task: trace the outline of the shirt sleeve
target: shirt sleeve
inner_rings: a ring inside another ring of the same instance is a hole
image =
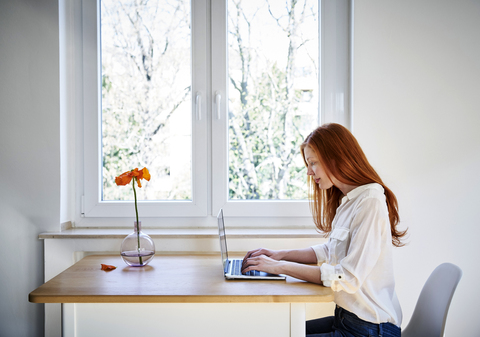
[[[332,282],[336,280],[341,280],[345,278],[345,276],[341,267],[341,265],[339,265],[333,266],[325,263],[323,264],[322,264],[320,268],[321,274],[321,280],[322,282],[325,287],[332,287]]]
[[[328,249],[326,244],[321,244],[310,247],[314,250],[317,258],[317,264],[320,265],[327,260],[327,249]]]
[[[390,227],[387,208],[384,201],[374,198],[365,198],[359,205],[354,216],[350,227],[351,241],[345,257],[335,266],[328,265],[320,267],[322,273],[326,273],[322,276],[334,291],[344,291],[348,293],[355,293],[361,286],[376,264],[380,256],[381,250],[384,245],[386,240],[391,241],[389,237],[390,231]]]

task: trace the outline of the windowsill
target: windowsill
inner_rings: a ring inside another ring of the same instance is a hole
[[[228,238],[245,239],[259,239],[263,238],[268,239],[311,238],[322,238],[324,237],[313,228],[309,229],[290,229],[268,228],[262,229],[242,228],[228,228],[227,233]],[[65,230],[57,232],[48,232],[39,234],[39,239],[116,239],[123,238],[133,231],[127,228],[70,228]],[[144,232],[155,239],[175,238],[194,239],[207,239],[218,238],[218,229],[214,228],[173,228],[169,229],[144,229]]]

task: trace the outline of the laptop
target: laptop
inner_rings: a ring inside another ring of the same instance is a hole
[[[221,254],[225,278],[229,280],[233,279],[237,279],[270,280],[285,280],[287,276],[272,274],[268,273],[259,271],[250,271],[245,274],[241,274],[241,267],[244,259],[229,259],[228,254],[225,230],[224,220],[223,213],[223,209],[220,209],[217,218],[219,231],[220,245]]]

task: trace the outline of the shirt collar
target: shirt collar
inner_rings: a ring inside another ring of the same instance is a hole
[[[347,195],[342,198],[341,203],[342,204],[357,197],[358,196],[363,192],[368,189],[375,189],[384,193],[384,189],[383,188],[380,184],[376,183],[369,183],[371,184],[362,185],[357,187],[351,191],[347,193]]]

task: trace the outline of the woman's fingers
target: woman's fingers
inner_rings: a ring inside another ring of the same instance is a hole
[[[242,267],[242,273],[249,272],[247,271],[254,270],[261,271],[269,273],[273,272],[275,268],[275,265],[278,264],[278,261],[272,259],[265,255],[258,255],[260,256],[251,257],[247,259],[246,260]]]
[[[262,255],[263,248],[259,248],[261,249],[256,249],[248,252],[245,256],[243,260],[243,261],[242,265],[244,266],[248,258],[256,257]]]
[[[251,270],[259,270],[255,268],[259,265],[260,262],[258,257],[252,257],[245,259],[243,264],[242,267],[242,273],[244,273]]]
[[[244,273],[251,270],[255,270],[267,272],[271,272],[272,268],[275,268],[276,263],[280,259],[274,255],[278,252],[263,248],[259,248],[254,250],[249,251],[245,256],[242,263],[242,273]]]
[[[256,250],[254,250],[248,251],[244,258],[244,261],[249,258],[250,258],[252,254],[258,250],[257,248]]]
[[[253,257],[261,255],[265,253],[265,249],[263,248],[258,248],[260,249],[256,249],[248,252],[246,256],[247,257]]]

